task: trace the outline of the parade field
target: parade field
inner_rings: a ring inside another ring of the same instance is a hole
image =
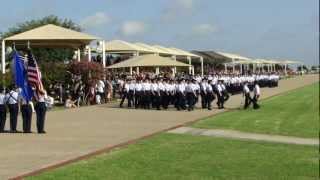
[[[148,139],[143,140],[125,147],[85,160],[50,171],[44,173],[37,176],[30,177],[27,179],[231,179],[236,177],[236,179],[317,179],[319,174],[318,163],[318,145],[314,146],[274,143],[259,141],[239,140],[226,138],[208,137],[198,135],[174,134],[164,132]],[[260,104],[267,110],[260,110],[246,114],[234,115],[241,119],[252,119],[251,113],[259,113],[259,116],[270,116],[269,121],[272,119],[292,119],[293,124],[306,117],[305,122],[300,123],[301,130],[309,128],[309,130],[298,131],[296,126],[286,126],[276,131],[266,125],[259,127],[251,126],[249,120],[242,123],[248,123],[251,128],[246,129],[234,128],[242,130],[253,132],[292,135],[302,137],[315,137],[316,129],[311,127],[317,127],[317,117],[314,117],[318,111],[311,110],[317,110],[318,102],[316,102],[319,85],[315,84],[284,93],[265,100]],[[275,109],[279,109],[284,102],[292,99],[295,96],[295,102],[280,111],[272,113],[269,106],[273,105]],[[243,113],[236,110],[217,115],[216,117],[206,118],[203,122],[214,121],[222,116],[227,116],[234,113]],[[308,77],[301,78],[291,79],[282,81],[282,85],[287,83],[302,82]],[[217,127],[210,124],[205,126],[200,121],[193,126],[200,127]],[[226,121],[224,126],[217,126],[220,128],[229,128],[228,123],[232,124],[232,121]],[[302,101],[303,99],[313,97],[312,101]],[[299,112],[305,116],[298,116]],[[301,108],[305,111],[296,111]],[[270,95],[267,91],[263,91]]]
[[[234,179],[317,179],[319,174],[318,146],[309,146],[266,142],[260,141],[237,140],[224,138],[209,137],[194,135],[161,133],[152,138],[140,141],[125,148],[108,153],[45,173],[28,179]],[[262,101],[262,109],[257,111],[245,110],[226,112],[199,122],[192,126],[206,128],[224,128],[241,130],[253,132],[316,138],[318,125],[319,89],[319,83],[294,90]],[[260,125],[255,121],[261,119]]]
[[[26,178],[29,179],[87,179],[137,179],[160,179],[231,179],[236,177],[236,179],[296,179],[315,179],[319,173],[318,166],[318,152],[316,147],[308,147],[302,146],[242,141],[220,138],[202,137],[187,135],[161,134],[151,139],[142,141],[125,149],[119,150],[106,154],[43,174],[36,177]]]
[[[193,127],[209,129],[229,129],[249,132],[273,134],[302,137],[315,138],[319,137],[319,83],[317,83],[312,85],[295,90],[289,92],[278,96],[267,99],[262,102],[262,108],[257,111],[255,110],[243,110],[233,111],[217,115],[198,122],[193,125]]]

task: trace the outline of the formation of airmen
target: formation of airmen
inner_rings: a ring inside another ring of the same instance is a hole
[[[126,78],[121,88],[121,96],[120,107],[123,107],[124,101],[127,100],[129,108],[158,109],[156,110],[164,109],[168,109],[169,105],[175,107],[178,111],[182,110],[186,110],[190,111],[194,110],[195,106],[201,98],[201,107],[204,109],[212,110],[212,102],[217,98],[217,107],[223,110],[225,102],[229,99],[230,95],[228,94],[237,94],[243,92],[246,86],[249,91],[254,91],[256,86],[263,87],[274,87],[278,86],[279,76],[274,74],[268,75],[260,74],[262,75],[209,75],[202,78],[198,75],[193,77],[183,78],[177,78],[173,79],[157,77],[152,79],[147,77],[143,79],[141,78]],[[246,96],[248,98],[247,102],[253,102],[255,107],[257,107],[257,97],[254,102],[252,97]],[[260,88],[259,93],[260,95]]]

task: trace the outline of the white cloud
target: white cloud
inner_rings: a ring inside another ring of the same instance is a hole
[[[120,32],[122,35],[129,36],[138,35],[143,33],[146,32],[146,24],[142,22],[138,21],[128,21],[124,22],[120,28]]]
[[[208,35],[216,31],[216,27],[211,24],[201,24],[194,26],[192,30],[193,32],[193,34],[198,35]]]
[[[193,12],[194,8],[194,0],[173,0],[168,2],[170,2],[170,3],[164,10],[162,15],[161,18],[162,20],[167,22],[169,21],[173,21],[179,18],[180,17],[184,17],[191,14]]]
[[[183,8],[184,9],[192,9],[194,4],[194,0],[176,0],[176,5]]]
[[[98,12],[93,15],[86,17],[80,22],[80,25],[85,28],[94,28],[107,24],[111,21],[111,17],[110,17],[103,12]]]

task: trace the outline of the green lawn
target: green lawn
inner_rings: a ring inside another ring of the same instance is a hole
[[[256,142],[243,141],[209,137],[185,135],[165,134],[161,134],[147,140],[140,141],[139,143],[131,145],[127,148],[116,150],[110,153],[102,155],[54,170],[35,177],[30,177],[26,179],[56,179],[75,180],[88,179],[92,180],[97,179],[110,179],[114,180],[121,179],[151,180],[155,179],[164,180],[217,179],[267,180],[288,179],[293,180],[310,179],[318,179],[319,170],[318,153],[317,147]]]
[[[254,109],[232,111],[224,113],[199,121],[191,126],[193,127],[210,129],[211,128],[216,128],[231,129],[252,132],[274,134],[295,136],[315,138],[319,136],[319,83],[318,83],[289,92],[285,94],[273,97],[262,101],[260,110],[252,110]]]

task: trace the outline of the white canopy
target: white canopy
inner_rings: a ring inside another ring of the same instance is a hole
[[[106,44],[105,51],[108,52],[150,52],[148,53],[152,52],[152,50],[144,47],[142,46],[136,45],[125,41],[119,40],[111,40],[113,41],[106,42]]]
[[[26,44],[26,42],[30,42],[32,46],[51,47],[70,47],[77,48],[84,45],[89,44],[91,41],[99,39],[99,38],[83,33],[79,32],[73,30],[58,26],[52,24],[48,24],[25,32],[8,37],[4,39],[3,40],[8,44],[23,42]]]
[[[148,55],[137,56],[132,58],[107,67],[109,69],[121,68],[130,67],[165,67],[163,66],[170,67],[189,67],[189,65],[178,61],[175,61],[168,57],[162,57],[158,55],[152,54]]]
[[[231,59],[235,61],[241,61],[239,60],[244,61],[250,61],[251,59],[240,55],[236,54],[221,52],[216,52],[216,53],[225,57]]]

